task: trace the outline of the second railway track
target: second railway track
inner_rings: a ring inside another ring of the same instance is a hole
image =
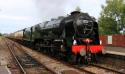
[[[23,74],[26,74],[26,72],[21,64],[17,58],[14,52],[13,53],[14,47],[11,46],[11,48],[9,44],[6,40],[4,40],[7,46],[15,60],[20,69]]]
[[[111,71],[118,74],[125,74],[125,72],[121,72],[117,70],[106,67],[94,64],[91,64],[91,66],[97,67],[103,69],[108,70],[106,71]]]
[[[5,41],[7,46],[11,53],[14,58],[14,59],[16,62],[16,63],[19,67],[21,71],[21,74],[55,74],[51,71],[50,71],[43,66],[38,62],[31,57],[27,54],[21,50],[18,49],[17,45],[13,42],[6,40]]]
[[[49,57],[54,59],[58,61],[61,61],[61,63],[65,64],[65,65],[73,67],[81,71],[83,71],[89,74],[101,74],[99,73],[104,74],[125,74],[125,73],[118,71],[107,67],[99,66],[101,65],[92,64],[80,66],[76,65],[72,65],[72,64],[66,62],[56,58],[49,56]],[[46,54],[45,53],[45,55],[46,55]],[[91,68],[91,69],[90,70],[90,68]]]

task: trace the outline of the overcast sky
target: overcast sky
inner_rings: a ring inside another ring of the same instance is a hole
[[[105,4],[105,0],[0,0],[0,32],[3,33],[10,33],[24,28],[29,27],[41,22],[49,20],[52,18],[55,18],[59,16],[67,16],[65,15],[70,14],[71,11],[75,10],[75,9],[78,5],[81,9],[81,11],[86,12],[92,16],[94,16],[97,20],[99,16],[101,11],[101,5],[104,4]]]

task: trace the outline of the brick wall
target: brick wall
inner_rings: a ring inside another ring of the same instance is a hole
[[[102,45],[111,46],[118,46],[125,47],[125,35],[109,35],[112,36],[112,41],[111,39],[112,43],[113,44],[108,44],[108,35],[100,35],[100,40],[102,41]]]
[[[106,45],[107,43],[107,36],[105,35],[100,35],[100,40],[102,41],[102,45]]]

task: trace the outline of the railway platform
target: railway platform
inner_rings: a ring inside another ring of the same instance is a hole
[[[8,61],[9,60],[7,60],[9,56],[8,54],[9,50],[8,52],[6,46],[4,46],[4,43],[1,36],[0,38],[0,74],[11,74],[11,73],[7,67]]]
[[[105,53],[108,54],[118,55],[121,56],[125,56],[125,47],[116,47],[110,46],[106,46],[105,49]]]
[[[11,73],[7,67],[8,66],[0,66],[0,74],[2,73],[3,74],[11,74]]]

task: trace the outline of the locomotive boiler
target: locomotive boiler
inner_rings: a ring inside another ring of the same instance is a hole
[[[37,49],[43,52],[48,53],[52,55],[58,55],[58,57],[62,57],[65,58],[70,61],[74,63],[81,63],[79,62],[86,63],[91,62],[96,60],[96,56],[98,56],[98,54],[102,52],[103,46],[101,45],[100,44],[98,28],[98,25],[94,18],[93,18],[86,13],[84,13],[77,11],[75,11],[65,17],[60,17],[56,19],[51,19],[51,21],[46,21],[42,23],[40,23],[36,25],[29,28],[27,28],[23,29],[23,40],[27,42],[28,43],[32,43],[36,49]]]

